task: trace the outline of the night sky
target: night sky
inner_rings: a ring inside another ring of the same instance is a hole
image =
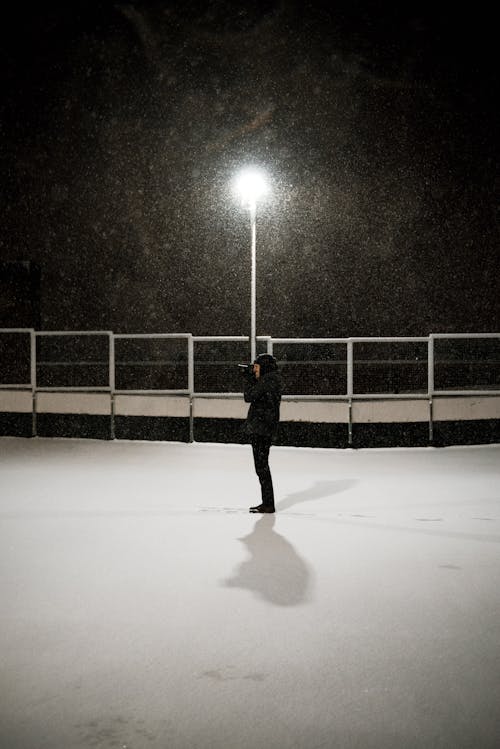
[[[439,3],[281,2],[114,2],[39,3],[35,9],[20,3],[2,26],[1,180],[3,189],[0,261],[30,260],[41,268],[41,328],[46,329],[109,329],[119,332],[187,332],[216,335],[249,334],[250,233],[248,216],[231,193],[231,179],[240,166],[254,163],[269,172],[273,195],[257,210],[258,333],[279,336],[421,335],[431,332],[495,332],[500,330],[498,213],[497,24],[479,3],[447,11]]]

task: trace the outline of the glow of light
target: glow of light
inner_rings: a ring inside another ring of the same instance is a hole
[[[235,189],[241,200],[243,206],[247,208],[255,208],[257,201],[262,198],[268,193],[269,189],[264,173],[257,169],[252,167],[248,167],[240,172],[237,176],[235,182]]]

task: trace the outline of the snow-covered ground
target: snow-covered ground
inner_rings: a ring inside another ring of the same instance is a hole
[[[483,749],[500,747],[500,446],[441,449],[336,450],[272,448],[271,457],[278,513],[274,516],[250,516],[247,507],[260,501],[249,446],[0,438],[0,680],[0,747],[7,749],[303,749]]]

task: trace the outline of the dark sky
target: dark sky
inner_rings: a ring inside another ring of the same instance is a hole
[[[476,332],[500,330],[498,224],[498,149],[496,24],[479,3],[447,11],[443,5],[371,2],[176,3],[115,0],[111,2],[39,3],[35,9],[21,4],[2,26],[2,220],[0,260],[30,260],[40,265],[42,327],[46,329],[111,329],[117,332],[187,332],[218,335],[249,333],[250,237],[248,218],[230,192],[231,179],[241,165],[254,162],[269,172],[273,196],[257,211],[258,333],[279,336],[419,335],[443,331]]]

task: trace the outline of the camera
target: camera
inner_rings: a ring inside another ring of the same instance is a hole
[[[254,365],[253,363],[250,363],[246,364],[238,364],[238,367],[244,375],[253,375],[253,369]]]

